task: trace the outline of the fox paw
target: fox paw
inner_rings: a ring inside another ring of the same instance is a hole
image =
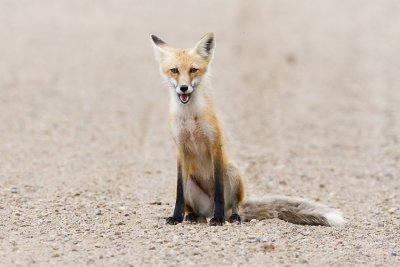
[[[221,218],[214,217],[210,220],[209,225],[212,226],[222,226],[224,223],[224,219],[223,217]]]
[[[229,218],[229,222],[232,223],[239,223],[240,225],[241,221],[241,218],[239,214],[232,214]]]
[[[186,222],[191,223],[197,223],[199,218],[199,215],[192,213],[190,213],[186,215],[185,220]]]
[[[166,224],[173,225],[175,225],[182,222],[183,220],[183,218],[169,217],[166,220]]]

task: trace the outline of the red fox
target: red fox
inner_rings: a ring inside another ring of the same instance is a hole
[[[345,221],[340,212],[323,205],[314,203],[303,199],[284,197],[270,197],[255,201],[245,201],[245,193],[242,179],[237,167],[228,157],[223,133],[211,98],[202,82],[207,73],[208,68],[213,56],[215,45],[214,33],[207,33],[192,49],[179,49],[173,48],[155,35],[151,36],[156,58],[159,64],[161,74],[170,85],[170,130],[177,149],[177,182],[176,201],[173,215],[166,220],[167,224],[178,224],[184,220],[190,223],[205,222],[211,217],[209,224],[213,226],[223,225],[226,219],[231,223],[239,223],[256,219],[278,218],[292,223],[312,225],[337,226],[343,225]]]

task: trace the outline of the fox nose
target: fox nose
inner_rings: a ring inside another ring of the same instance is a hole
[[[186,85],[181,85],[180,87],[180,91],[184,93],[185,92],[187,91],[189,87]]]

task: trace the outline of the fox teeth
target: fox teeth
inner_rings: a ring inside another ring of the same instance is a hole
[[[188,103],[190,99],[190,95],[188,94],[179,94],[179,97],[182,104],[186,104]]]

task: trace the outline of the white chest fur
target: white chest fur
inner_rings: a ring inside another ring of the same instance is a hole
[[[207,147],[213,142],[214,136],[214,132],[212,127],[207,121],[199,119],[196,115],[190,116],[185,114],[176,116],[173,122],[172,127],[172,131],[173,137],[177,145],[184,149],[184,151],[193,153],[198,154],[204,153]]]
[[[196,116],[192,117],[184,116],[177,116],[172,126],[172,130],[174,139],[178,148],[182,152],[183,160],[184,175],[191,177],[195,177],[196,181],[194,184],[198,183],[201,184],[201,188],[207,192],[211,192],[213,183],[212,182],[213,170],[211,152],[211,146],[214,141],[215,134],[211,125],[205,120],[198,119]],[[196,192],[195,186],[188,184],[186,186],[186,198],[189,202],[192,197],[190,196]],[[211,206],[207,204],[201,209],[208,210]],[[200,203],[195,204],[193,201],[192,207],[196,207]]]

